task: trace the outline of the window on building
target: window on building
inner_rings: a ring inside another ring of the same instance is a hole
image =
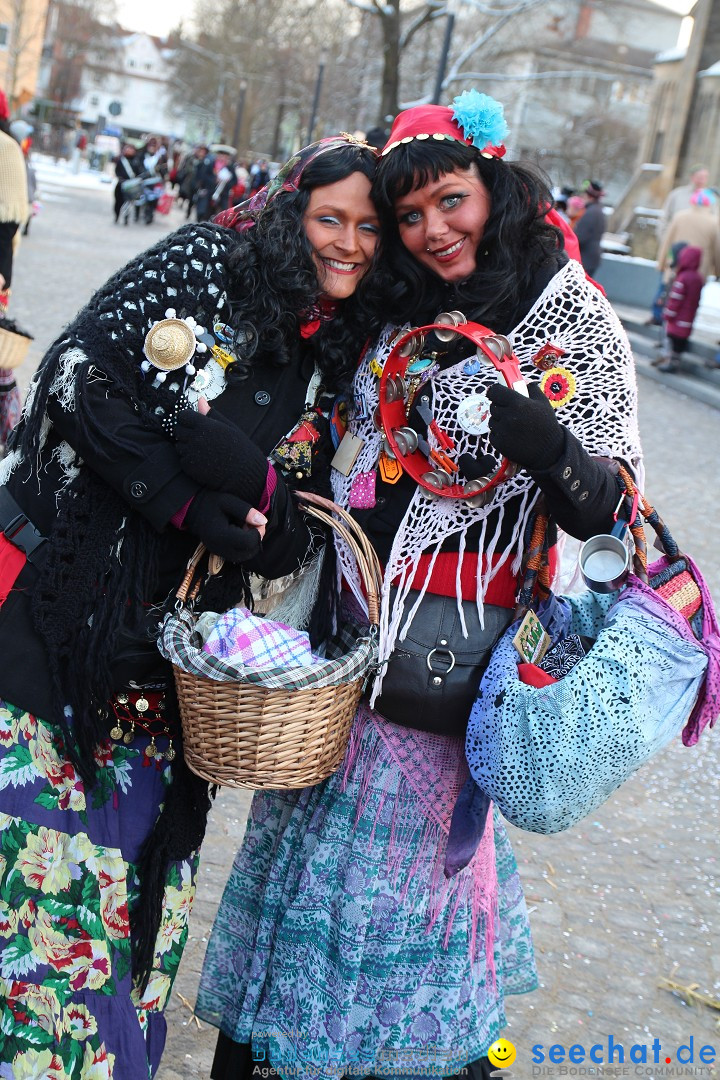
[[[0,24],[0,48],[7,48],[9,38],[9,34],[10,30],[9,26],[5,24]]]
[[[152,69],[152,64],[146,62],[144,66],[146,71],[151,71]]]
[[[96,94],[89,97],[89,105],[95,107],[99,105],[99,98]]]

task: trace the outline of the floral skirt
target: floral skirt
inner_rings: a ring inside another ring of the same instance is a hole
[[[62,757],[55,727],[0,699],[0,1078],[66,1080],[142,1080],[155,1075],[165,1042],[164,1010],[187,937],[197,858],[172,865],[166,883],[163,912],[151,978],[142,998],[132,986],[129,912],[138,893],[134,865],[161,808],[169,764],[145,756],[146,737],[131,744],[105,742],[97,749],[98,784],[87,794],[71,763]]]
[[[447,739],[389,725],[368,711],[356,716],[350,748],[340,772],[316,787],[290,792],[258,792],[254,797],[245,837],[229,878],[207,950],[196,1012],[238,1043],[253,1043],[253,1057],[288,1077],[392,1076],[425,1074],[450,1075],[483,1055],[505,1025],[503,995],[533,990],[537,983],[527,913],[515,861],[500,817],[489,818],[483,843],[470,864],[449,881],[443,875],[444,856],[453,804],[467,773],[461,739]]]

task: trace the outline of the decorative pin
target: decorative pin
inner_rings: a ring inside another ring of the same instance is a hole
[[[553,408],[558,409],[568,403],[574,395],[576,390],[576,381],[574,376],[566,367],[554,366],[546,370],[542,376],[540,382],[541,387]]]
[[[532,358],[533,364],[542,371],[546,371],[555,366],[557,361],[568,354],[565,350],[548,342],[546,342]]]
[[[370,370],[378,379],[382,377],[383,370],[382,366],[377,359],[377,357],[373,357],[369,365]]]
[[[155,323],[148,332],[144,342],[143,351],[150,363],[162,372],[172,371],[180,368],[189,362],[196,350],[197,343],[194,330],[185,319],[168,318]]]
[[[402,468],[397,460],[389,455],[384,449],[379,456],[378,466],[381,478],[385,484],[395,485],[400,479],[402,475]]]
[[[470,376],[478,374],[485,366],[481,360],[476,356],[475,356],[468,359],[463,366],[462,370],[464,374]]]
[[[406,373],[410,375],[423,373],[435,363],[435,356],[422,356],[410,362],[407,366]]]
[[[359,473],[354,477],[348,495],[348,503],[351,508],[362,509],[372,509],[376,504],[376,495],[375,491],[376,483],[376,469],[369,472]]]
[[[470,394],[457,407],[457,419],[459,424],[467,433],[480,436],[487,433],[489,429],[490,407],[490,400],[485,393]]]
[[[213,324],[213,333],[218,340],[226,344],[231,344],[234,340],[234,330],[228,325],[219,321]]]
[[[366,397],[363,393],[358,393],[354,399],[354,408],[353,417],[357,420],[364,420],[368,418],[369,414]]]

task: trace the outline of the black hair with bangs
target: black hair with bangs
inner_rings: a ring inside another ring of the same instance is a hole
[[[561,232],[546,221],[545,212],[553,205],[547,178],[531,165],[483,157],[478,150],[455,140],[416,140],[396,147],[379,161],[372,194],[381,216],[384,236],[384,260],[387,268],[401,286],[388,298],[393,310],[387,313],[393,321],[423,324],[442,310],[457,309],[498,332],[508,332],[519,320],[535,298],[537,278],[546,263],[549,267],[546,276],[551,276],[565,262]],[[396,200],[454,171],[467,170],[474,166],[490,197],[490,214],[478,252],[476,271],[464,282],[448,284],[418,262],[401,243],[394,207]]]

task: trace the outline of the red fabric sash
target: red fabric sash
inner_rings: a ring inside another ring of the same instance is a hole
[[[15,582],[26,562],[26,554],[10,542],[4,535],[0,533],[0,607],[5,602]]]

